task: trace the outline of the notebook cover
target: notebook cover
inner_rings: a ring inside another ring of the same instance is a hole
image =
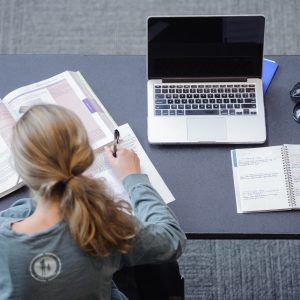
[[[262,76],[263,86],[263,93],[265,94],[272,80],[279,65],[275,61],[264,58],[263,61],[263,72]]]

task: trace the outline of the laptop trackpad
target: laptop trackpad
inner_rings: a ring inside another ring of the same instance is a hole
[[[222,141],[227,139],[227,130],[226,119],[221,117],[210,117],[206,118],[191,118],[187,119],[187,135],[189,141],[200,142],[206,142]]]

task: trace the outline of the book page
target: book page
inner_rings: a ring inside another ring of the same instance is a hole
[[[89,99],[82,91],[72,76],[75,73],[66,71],[50,78],[18,89],[7,95],[3,100],[3,102],[9,111],[14,120],[18,120],[30,106],[41,104],[55,104],[63,106],[73,111],[81,119],[87,130],[90,141],[94,149],[95,149],[105,144],[112,139],[112,127],[103,122],[99,116],[99,112],[93,105],[93,99]]]
[[[12,156],[11,158],[11,153],[6,143],[0,134],[0,171],[1,169],[0,176],[0,197],[4,196],[6,194],[10,191],[15,188],[15,186],[20,184],[19,176],[18,175],[13,167]]]
[[[7,144],[5,145],[10,145],[11,135],[12,128],[15,122],[10,113],[4,104],[0,101],[0,136],[1,136],[3,140],[1,140]],[[9,149],[6,150],[9,151]]]
[[[141,172],[148,175],[151,183],[161,196],[163,200],[167,203],[174,201],[175,199],[160,175],[152,163],[144,150],[138,140],[134,133],[128,124],[125,124],[119,127],[120,137],[120,145],[125,148],[132,149],[136,152],[140,159],[141,168]],[[96,156],[95,161],[91,168],[86,173],[97,178],[104,178],[108,184],[114,192],[116,194],[123,199],[129,201],[129,197],[123,186],[121,181],[115,174],[107,160],[106,156],[103,149],[100,149],[100,151],[96,152]]]
[[[290,209],[289,204],[287,185],[284,172],[281,146],[275,146],[273,147],[266,147],[243,149],[234,150],[231,152],[232,158],[232,163],[236,198],[237,204],[237,212],[266,211],[286,209]]]
[[[296,208],[300,208],[300,145],[294,145],[288,144],[290,145],[283,145],[287,148],[288,152],[289,167],[291,178],[290,178],[294,196],[295,196],[295,202],[294,204]]]

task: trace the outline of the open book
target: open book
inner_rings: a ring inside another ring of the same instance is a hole
[[[0,104],[0,167],[1,171],[0,176],[0,198],[23,185],[22,181],[14,169],[11,157],[10,146],[11,130],[13,125],[23,114],[30,107],[37,104],[55,104],[63,106],[73,111],[81,119],[87,130],[90,142],[95,152],[96,156],[94,164],[87,172],[94,177],[104,177],[115,192],[120,194],[123,198],[127,199],[128,197],[119,179],[115,177],[113,172],[105,158],[103,147],[113,142],[113,130],[118,127],[110,115],[101,102],[92,90],[79,71],[76,72],[66,71],[62,73],[42,81],[16,89],[3,98]],[[119,127],[122,143],[126,147],[134,148],[140,158],[142,172],[148,174],[151,182],[156,189],[160,194],[166,203],[173,201],[174,198],[142,147],[128,124]]]
[[[300,145],[284,145],[280,146],[262,147],[257,148],[241,149],[231,151],[233,173],[237,208],[237,213],[260,211],[287,210],[300,208]]]

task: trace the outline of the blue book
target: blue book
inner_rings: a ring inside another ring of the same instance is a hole
[[[262,74],[263,88],[263,93],[265,94],[272,80],[279,65],[275,61],[264,58],[263,61],[263,70]]]

